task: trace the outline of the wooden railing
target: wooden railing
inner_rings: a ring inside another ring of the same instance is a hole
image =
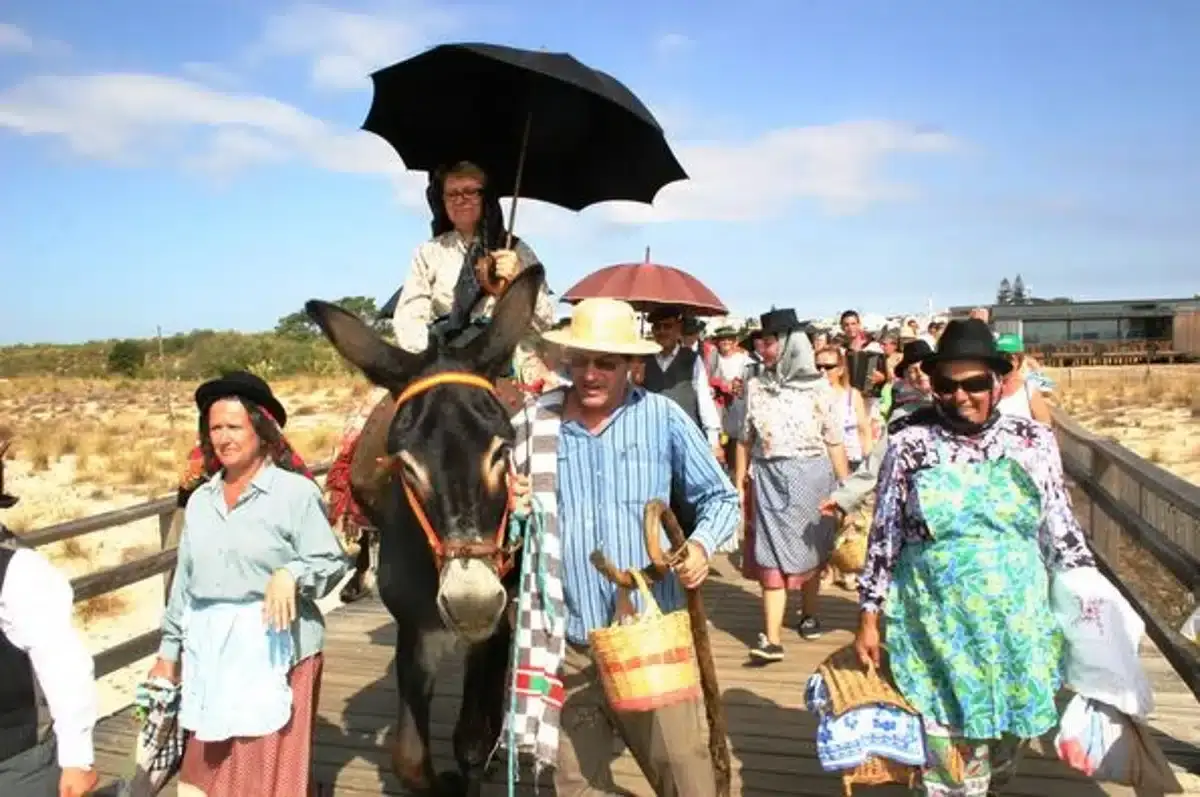
[[[1200,488],[1137,456],[1126,448],[1086,430],[1065,413],[1055,409],[1055,426],[1065,470],[1071,484],[1076,514],[1088,535],[1100,569],[1121,591],[1146,622],[1147,633],[1195,695],[1200,699],[1200,648],[1177,632],[1200,598]]]
[[[161,550],[142,558],[77,577],[71,581],[76,604],[107,594],[158,575],[164,575],[164,605],[170,593],[170,584],[177,558],[178,528],[174,523],[177,499],[174,495],[134,506],[71,521],[20,535],[24,544],[35,548],[77,538],[157,517]],[[161,642],[161,628],[155,628],[97,653],[94,658],[95,676],[100,677],[121,669],[155,652]],[[324,476],[329,470],[329,462],[312,469],[314,476]]]
[[[1200,596],[1200,487],[1185,482],[1113,442],[1086,431],[1062,411],[1055,410],[1055,426],[1079,520],[1088,533],[1100,567],[1118,587],[1146,621],[1148,635],[1195,694],[1200,698],[1200,648],[1183,638],[1177,630]],[[71,582],[78,603],[164,573],[165,601],[176,560],[175,501],[172,497],[69,522],[22,535],[25,543],[36,547],[60,542],[154,517],[158,519],[161,550],[143,558],[78,577]],[[96,676],[112,673],[156,651],[161,638],[160,629],[154,629],[98,653],[95,658]],[[313,469],[317,476],[326,474],[329,464]]]

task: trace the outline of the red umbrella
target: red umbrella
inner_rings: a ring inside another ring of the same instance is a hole
[[[564,293],[562,301],[573,303],[589,298],[609,298],[627,301],[639,311],[644,312],[663,305],[678,305],[693,315],[719,316],[728,314],[728,309],[715,294],[695,277],[683,270],[669,266],[651,263],[647,249],[645,262],[613,265],[594,272],[577,283]]]

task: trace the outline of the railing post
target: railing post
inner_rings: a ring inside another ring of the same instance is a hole
[[[160,543],[160,550],[165,551],[178,545],[178,534],[175,528],[174,517],[179,513],[173,508],[164,512],[158,516]],[[173,567],[163,574],[164,594],[163,598],[164,607],[169,600],[175,568]]]

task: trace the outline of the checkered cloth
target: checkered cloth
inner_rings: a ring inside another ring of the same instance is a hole
[[[184,730],[178,722],[181,694],[180,686],[164,679],[155,678],[138,685],[135,703],[135,714],[141,721],[134,756],[134,774],[131,779],[122,783],[119,792],[120,797],[151,797],[157,794],[178,770],[182,761],[185,742]]]
[[[557,522],[557,444],[566,389],[551,390],[529,403],[515,419],[516,437],[513,456],[515,469],[530,476],[534,512],[522,522],[534,524],[525,538],[519,590],[511,678],[512,704],[499,745],[508,749],[510,760],[510,779],[516,779],[515,762],[520,755],[532,755],[536,777],[543,768],[556,765],[559,741],[559,719],[564,697],[559,671],[565,652],[566,609],[563,594],[561,544]]]

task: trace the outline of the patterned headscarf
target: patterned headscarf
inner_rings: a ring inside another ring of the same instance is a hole
[[[203,446],[204,418],[199,419],[200,430],[196,444],[188,455],[184,471],[180,479],[177,496],[177,504],[180,508],[185,506],[192,493],[223,468],[210,447]],[[315,482],[315,478],[304,461],[287,440],[277,421],[268,410],[257,404],[239,397],[251,412],[252,420],[255,411],[274,427],[277,434],[277,442],[268,443],[268,455],[274,464],[286,470],[301,474]]]
[[[824,379],[815,365],[815,357],[811,342],[803,330],[795,329],[780,339],[781,352],[775,365],[764,370],[760,378],[766,390],[776,393],[782,389],[807,390],[824,384]]]

